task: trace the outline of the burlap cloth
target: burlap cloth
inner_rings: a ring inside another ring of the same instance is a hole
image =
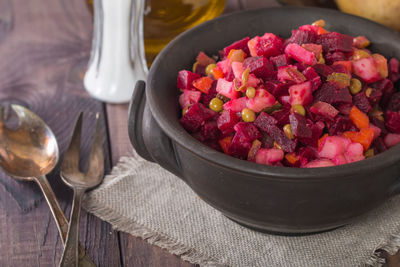
[[[101,186],[86,195],[84,206],[88,211],[108,222],[116,229],[141,237],[151,243],[166,249],[171,253],[181,256],[185,260],[205,266],[319,266],[362,266],[367,265],[380,266],[382,261],[374,251],[378,248],[383,248],[393,255],[400,245],[400,203],[400,197],[394,197],[378,209],[371,212],[352,224],[332,231],[314,235],[289,237],[266,234],[250,230],[231,221],[205,203],[182,181],[157,165],[146,161],[135,155],[128,158],[122,158],[120,162],[106,178]]]

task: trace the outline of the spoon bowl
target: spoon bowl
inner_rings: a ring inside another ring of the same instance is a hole
[[[4,107],[0,112],[0,165],[6,172],[20,180],[31,180],[35,177],[47,174],[53,170],[59,159],[59,151],[56,138],[51,130],[41,118],[27,108],[14,104],[10,106],[18,118],[18,124],[16,129],[10,129],[3,120],[4,114]]]

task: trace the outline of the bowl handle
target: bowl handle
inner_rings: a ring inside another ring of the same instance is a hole
[[[182,178],[180,165],[177,159],[174,146],[169,137],[164,133],[155,120],[152,115],[150,109],[146,104],[145,87],[145,81],[138,81],[136,84],[129,108],[128,127],[129,137],[133,146],[139,155],[145,159],[152,162],[156,162],[164,168]]]

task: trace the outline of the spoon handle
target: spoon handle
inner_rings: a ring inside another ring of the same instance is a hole
[[[39,176],[35,177],[35,181],[39,186],[44,195],[50,209],[56,222],[57,227],[59,231],[63,244],[65,244],[67,236],[68,230],[69,225],[64,213],[59,204],[53,190],[47,180],[46,176]],[[96,266],[89,256],[87,255],[85,251],[79,243],[79,267],[92,267]]]
[[[74,194],[71,213],[70,218],[70,222],[68,230],[68,233],[65,245],[64,250],[60,263],[59,267],[69,267],[78,266],[78,253],[79,231],[79,225],[80,217],[81,203],[82,197],[86,189],[78,188],[74,188]]]

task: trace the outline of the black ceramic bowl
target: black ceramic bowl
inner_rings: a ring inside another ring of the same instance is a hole
[[[331,10],[312,8],[269,8],[230,14],[205,23],[182,34],[171,42],[158,56],[151,68],[146,89],[143,81],[137,84],[131,104],[129,123],[129,132],[131,141],[137,152],[145,159],[157,162],[163,167],[181,178],[205,201],[228,217],[246,226],[262,230],[289,233],[303,233],[321,231],[344,225],[356,217],[378,206],[391,196],[400,191],[400,146],[396,146],[381,154],[359,162],[333,167],[306,169],[266,166],[233,158],[210,148],[204,145],[189,135],[179,123],[180,109],[178,103],[179,91],[176,86],[177,73],[183,69],[190,69],[198,52],[203,50],[208,54],[217,54],[218,50],[245,36],[253,36],[271,32],[286,38],[290,36],[291,30],[319,19],[325,19],[327,30],[336,31],[354,36],[364,35],[372,41],[371,50],[381,53],[387,57],[400,57],[400,38],[399,34],[385,27],[365,19]]]

